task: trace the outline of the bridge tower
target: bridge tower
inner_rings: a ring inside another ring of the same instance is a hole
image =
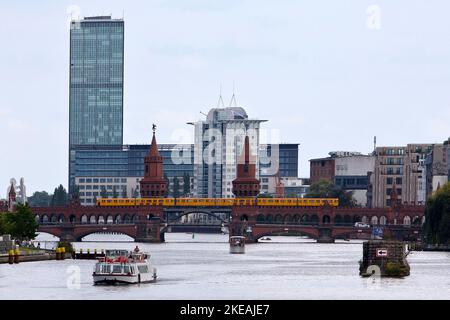
[[[246,136],[243,150],[238,160],[237,167],[237,174],[236,179],[232,181],[233,187],[232,193],[237,197],[256,197],[260,192],[260,181],[256,177],[256,162],[255,157],[251,156],[250,151],[249,137]]]
[[[249,136],[246,136],[242,153],[238,159],[237,166],[237,175],[235,180],[233,180],[233,194],[238,198],[256,198],[260,191],[260,181],[256,177],[256,161],[250,152]],[[238,206],[233,206],[230,224],[230,236],[244,236],[247,238],[247,242],[254,242],[252,234],[252,228],[256,221],[254,217],[256,217],[258,208],[257,206],[246,206],[242,207]]]
[[[158,148],[155,135],[156,127],[157,126],[153,125],[153,136],[151,146],[149,152],[145,158],[145,163],[144,178],[140,181],[141,195],[143,198],[158,197],[165,197],[167,193],[167,182],[165,178],[163,172],[163,159],[158,150]]]

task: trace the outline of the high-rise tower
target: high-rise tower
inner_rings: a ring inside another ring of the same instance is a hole
[[[69,191],[73,191],[75,173],[71,164],[74,156],[73,149],[81,145],[123,145],[123,96],[124,64],[124,21],[120,19],[113,19],[109,16],[98,16],[96,17],[87,17],[80,21],[72,21],[70,31],[70,70],[69,99]]]

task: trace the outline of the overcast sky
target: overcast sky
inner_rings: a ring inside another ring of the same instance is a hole
[[[234,83],[238,104],[246,109],[249,117],[270,120],[262,125],[266,131],[279,130],[280,141],[300,143],[299,176],[309,177],[309,159],[325,156],[331,151],[339,150],[372,152],[374,135],[379,145],[403,145],[416,142],[440,143],[450,135],[450,1],[424,1],[384,1],[346,0],[336,1],[187,0],[181,1],[1,1],[0,48],[0,198],[5,196],[10,177],[25,177],[29,195],[36,190],[52,191],[60,182],[67,188],[68,148],[68,113],[69,39],[68,12],[81,12],[81,16],[112,14],[116,18],[125,17],[125,65],[124,144],[150,143],[152,122],[158,124],[158,142],[163,143],[192,142],[193,128],[184,123],[202,119],[200,111],[205,112],[217,105],[220,85],[227,106],[231,97]]]

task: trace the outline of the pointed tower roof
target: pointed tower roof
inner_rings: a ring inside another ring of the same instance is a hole
[[[15,188],[13,182],[11,182],[11,184],[9,192],[9,196],[16,196]]]
[[[251,155],[250,150],[249,136],[246,135],[243,149],[241,154],[239,158],[238,158],[236,179],[232,181],[233,185],[233,192],[236,197],[255,197],[259,194],[260,190],[260,181],[256,177],[256,162]]]

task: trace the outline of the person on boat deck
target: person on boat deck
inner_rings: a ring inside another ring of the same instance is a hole
[[[138,246],[136,246],[134,250],[135,253],[138,253],[140,250]]]

